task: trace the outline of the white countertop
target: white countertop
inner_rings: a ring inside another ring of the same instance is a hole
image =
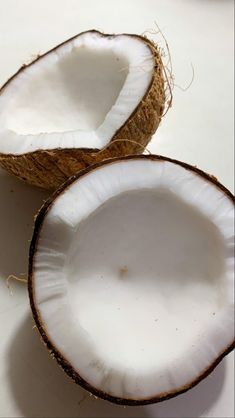
[[[8,78],[25,62],[29,61],[32,56],[45,51],[81,31],[94,28],[107,32],[123,32],[142,33],[149,28],[156,32],[155,20],[163,32],[169,44],[172,59],[175,84],[173,104],[148,148],[153,152],[183,160],[214,174],[227,187],[233,191],[233,2],[229,0],[53,0],[34,1],[30,0],[0,0],[0,85]],[[24,184],[2,171],[0,175],[0,376],[0,417],[169,417],[189,418],[206,417],[211,418],[234,417],[234,377],[233,354],[228,355],[210,376],[189,392],[169,401],[149,406],[125,408],[92,398],[78,386],[72,383],[69,379],[50,358],[46,349],[41,342],[31,320],[26,287],[23,283],[12,282],[10,293],[5,280],[9,274],[19,275],[27,272],[27,260],[29,241],[31,237],[34,216],[47,194]],[[192,77],[192,65],[194,69],[194,79],[192,85],[185,91],[176,86],[187,87]],[[164,47],[164,41],[159,33],[151,36]]]

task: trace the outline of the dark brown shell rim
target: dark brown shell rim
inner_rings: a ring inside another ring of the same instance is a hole
[[[232,193],[220,183],[217,180],[213,175],[210,175],[195,167],[183,162],[162,156],[154,155],[131,155],[129,156],[114,158],[100,162],[83,170],[69,179],[61,186],[55,192],[44,204],[36,217],[34,231],[30,247],[29,256],[28,285],[29,298],[33,317],[44,342],[51,354],[62,368],[75,382],[94,395],[101,398],[117,404],[133,406],[152,404],[172,398],[185,392],[197,385],[201,381],[208,376],[221,361],[228,354],[235,348],[235,340],[232,341],[208,367],[195,379],[174,391],[161,393],[150,398],[142,399],[129,399],[116,397],[102,391],[92,386],[87,382],[75,371],[71,365],[62,355],[52,343],[47,333],[36,307],[34,296],[34,257],[37,251],[37,245],[43,223],[47,213],[58,197],[65,192],[68,187],[75,181],[89,173],[103,166],[121,161],[142,159],[156,161],[167,161],[181,166],[187,170],[192,171],[207,181],[214,184],[217,188],[224,192],[231,201],[235,204],[235,199]]]

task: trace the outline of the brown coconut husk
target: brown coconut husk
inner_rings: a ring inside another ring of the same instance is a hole
[[[128,119],[118,130],[105,148],[101,149],[78,148],[68,149],[59,148],[50,150],[39,150],[19,155],[0,153],[0,165],[5,169],[19,178],[31,184],[47,189],[54,190],[69,177],[92,164],[114,157],[123,156],[142,153],[154,133],[158,127],[164,112],[166,100],[166,90],[170,91],[167,82],[167,75],[162,60],[161,49],[146,37],[138,35],[128,35],[139,39],[149,47],[152,53],[155,64],[152,79],[144,97]],[[0,93],[23,71],[29,66],[33,65],[44,56],[57,49],[61,44],[60,45],[43,55],[36,58],[30,65],[25,65],[1,88]],[[99,32],[101,36],[116,36],[114,35],[106,35]],[[167,106],[171,106],[172,95]],[[72,38],[62,44],[69,42],[74,38]],[[131,140],[135,137],[135,141]]]

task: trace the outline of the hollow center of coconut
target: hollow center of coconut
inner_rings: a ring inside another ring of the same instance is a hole
[[[20,72],[5,88],[0,97],[0,123],[5,133],[5,143],[1,144],[1,131],[0,135],[0,146],[1,152],[27,152],[39,149],[82,147],[100,148],[105,145],[130,116],[141,101],[149,86],[152,78],[154,67],[154,59],[151,49],[141,38],[127,35],[105,36],[97,32],[86,32],[51,51]],[[6,131],[10,140],[6,142]]]
[[[68,295],[72,313],[76,321],[94,340],[97,351],[101,354],[104,361],[114,362],[116,366],[132,368],[139,374],[150,367],[158,369],[168,365],[173,353],[175,357],[182,356],[186,348],[192,344],[192,327],[200,332],[205,317],[214,313],[225,301],[222,287],[225,270],[223,240],[215,226],[196,210],[178,198],[167,189],[156,191],[148,190],[130,191],[113,198],[97,209],[80,226],[76,232],[65,269],[68,281]]]
[[[106,50],[98,50],[94,48],[81,46],[72,48],[69,54],[65,53],[58,59],[56,64],[44,69],[40,69],[27,81],[27,86],[15,100],[14,109],[8,116],[8,125],[13,131],[24,135],[78,130],[89,131],[97,129],[103,122],[107,114],[116,101],[128,74],[129,62],[123,54],[116,55],[112,49]]]
[[[43,223],[35,259],[35,300],[47,335],[80,376],[96,388],[119,397],[145,398],[182,387],[205,371],[230,340],[232,323],[231,316],[232,302],[233,268],[231,262],[231,240],[233,205],[216,186],[180,166],[161,161],[128,160],[118,163],[114,163],[95,170],[70,186],[55,201]]]

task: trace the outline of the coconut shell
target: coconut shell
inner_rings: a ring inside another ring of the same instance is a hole
[[[48,210],[54,203],[57,198],[66,191],[73,182],[84,176],[92,170],[94,171],[104,165],[114,163],[118,161],[133,160],[139,159],[140,160],[164,161],[171,162],[184,168],[190,172],[193,172],[206,181],[204,182],[212,183],[235,205],[235,199],[232,193],[227,189],[212,175],[206,173],[198,168],[177,160],[158,155],[132,155],[129,156],[107,160],[86,169],[72,177],[66,182],[58,188],[55,192],[44,204],[36,217],[34,231],[30,247],[29,259],[28,282],[28,289],[32,314],[39,332],[45,345],[46,345],[53,358],[57,361],[59,365],[68,375],[75,382],[94,395],[101,398],[117,404],[124,405],[135,406],[144,405],[161,402],[175,397],[187,391],[195,386],[208,376],[223,359],[227,355],[235,348],[235,342],[234,338],[218,355],[212,363],[197,376],[185,385],[171,391],[159,394],[150,398],[142,399],[133,399],[119,398],[106,393],[91,385],[79,375],[78,371],[75,371],[72,366],[65,358],[61,352],[57,348],[55,344],[51,341],[37,307],[34,292],[34,279],[35,275],[34,264],[34,259],[37,252],[38,243],[42,226]]]
[[[164,69],[159,48],[152,42],[145,37],[137,35],[127,35],[136,37],[146,44],[151,50],[155,64],[152,78],[148,88],[143,98],[131,115],[110,140],[110,142],[102,149],[75,148],[69,149],[65,149],[61,148],[49,150],[40,150],[18,155],[0,153],[0,166],[21,179],[31,184],[47,189],[54,190],[71,176],[92,164],[100,162],[109,158],[142,153],[154,133],[158,127],[162,117],[165,105],[165,86]],[[28,65],[24,65],[16,74],[7,81],[0,91],[0,94],[17,75],[49,53],[57,49],[61,44],[60,45],[41,56]],[[116,35],[110,35],[100,34],[104,36],[108,37]],[[71,42],[72,38],[63,43]]]

